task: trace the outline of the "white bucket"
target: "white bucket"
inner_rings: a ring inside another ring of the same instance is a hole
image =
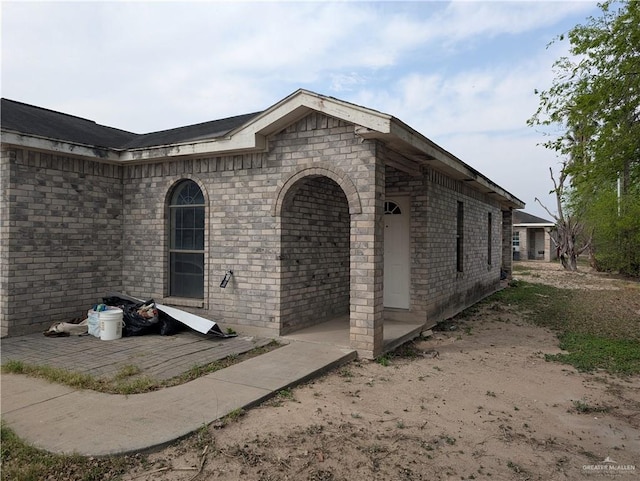
[[[123,311],[118,308],[113,308],[99,312],[100,326],[100,340],[113,340],[122,338],[123,317]]]

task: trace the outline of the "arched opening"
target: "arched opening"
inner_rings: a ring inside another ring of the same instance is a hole
[[[169,272],[168,295],[174,297],[204,299],[205,259],[204,251],[205,241],[205,199],[202,191],[196,182],[188,178],[177,183],[172,190],[169,197]]]
[[[350,306],[350,223],[349,204],[343,189],[333,180],[323,175],[310,175],[299,179],[286,192],[281,212],[281,333],[286,334],[299,329],[343,316],[347,325]]]

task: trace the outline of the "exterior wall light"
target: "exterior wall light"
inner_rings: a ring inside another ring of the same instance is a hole
[[[220,284],[220,288],[226,288],[227,285],[233,274],[233,271],[231,270],[227,270]]]

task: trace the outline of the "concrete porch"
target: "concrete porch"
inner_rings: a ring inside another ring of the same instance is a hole
[[[384,309],[384,353],[392,351],[404,343],[419,336],[421,332],[431,327],[420,320],[417,315],[405,310],[393,309]],[[344,315],[291,333],[282,337],[283,339],[309,342],[332,345],[337,347],[350,348],[349,325],[349,315]]]

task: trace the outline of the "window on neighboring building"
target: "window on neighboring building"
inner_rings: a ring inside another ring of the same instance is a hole
[[[492,215],[489,211],[488,215],[487,220],[488,218],[487,227],[487,251],[488,265],[491,266],[492,262]]]
[[[457,203],[457,219],[456,242],[456,264],[457,272],[463,272],[464,236],[464,206],[463,202],[459,201]]]
[[[518,231],[514,231],[512,235],[512,246],[514,251],[519,251],[520,243],[520,232]]]
[[[514,261],[516,261],[520,260],[520,232],[518,231],[513,231],[512,236],[512,257]]]
[[[203,193],[197,184],[191,180],[183,180],[176,185],[171,196],[169,208],[170,216],[169,263],[169,296],[193,298],[204,298],[204,243],[205,221],[205,202]]]

